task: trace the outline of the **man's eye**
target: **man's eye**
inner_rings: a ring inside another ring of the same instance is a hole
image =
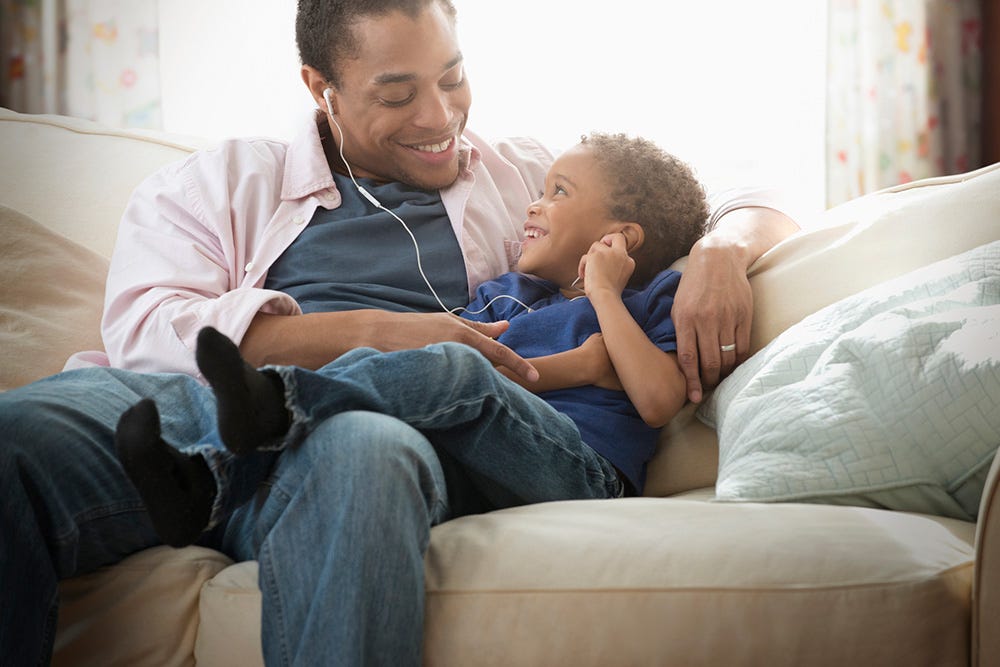
[[[441,86],[443,89],[451,91],[459,89],[465,85],[466,80],[463,76],[459,81],[452,83],[442,83]]]
[[[378,98],[379,103],[385,106],[390,107],[400,107],[404,106],[409,103],[413,98],[413,94],[405,98],[397,100],[388,99],[382,98]]]

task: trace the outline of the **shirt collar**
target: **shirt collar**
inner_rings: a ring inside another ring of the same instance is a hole
[[[302,131],[289,146],[286,152],[281,195],[282,200],[296,200],[330,188],[335,188],[334,180],[322,146],[318,125],[321,116],[317,113],[309,119]]]

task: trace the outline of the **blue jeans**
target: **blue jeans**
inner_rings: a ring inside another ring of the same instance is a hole
[[[348,404],[347,409],[327,417],[328,383],[353,362],[399,371],[388,356],[359,351],[317,373],[293,369],[281,370],[287,389],[298,405],[288,447],[281,455],[249,456],[237,487],[256,477],[265,477],[250,502],[240,507],[204,541],[238,560],[259,560],[263,608],[263,650],[268,665],[419,665],[423,622],[423,558],[433,525],[456,516],[524,502],[617,495],[619,483],[610,465],[579,442],[574,425],[542,402],[495,373],[479,354],[458,345],[446,344],[414,352],[409,384],[384,405]],[[64,374],[0,395],[0,488],[4,489],[2,560],[0,564],[0,653],[16,664],[44,664],[52,647],[58,580],[88,572],[158,543],[152,526],[114,454],[113,433],[119,415],[143,396],[154,397],[160,409],[164,439],[173,444],[217,441],[212,392],[183,375],[142,375],[103,368]],[[348,396],[363,391],[370,380],[340,381]],[[393,405],[405,407],[419,424],[407,424],[392,415]],[[473,423],[449,432],[448,420]],[[542,432],[568,435],[537,442]],[[420,400],[430,410],[421,414],[414,407]],[[459,398],[447,406],[441,395]]]
[[[421,431],[438,451],[447,452],[462,468],[492,509],[556,500],[601,498],[618,496],[624,490],[613,467],[581,441],[579,430],[569,418],[496,372],[482,356],[467,346],[447,343],[386,354],[366,348],[351,351],[317,371],[293,367],[270,367],[283,380],[291,423],[287,435],[273,446],[276,452],[295,445],[326,419],[344,411],[363,410],[395,417]],[[214,439],[183,450],[204,455],[215,475],[218,491],[210,525],[226,520],[231,511],[252,497],[261,478],[254,478],[266,453],[236,458]],[[538,470],[555,472],[542,486],[535,483]]]

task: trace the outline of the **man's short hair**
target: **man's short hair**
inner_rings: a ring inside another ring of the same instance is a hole
[[[592,133],[581,138],[581,144],[589,147],[609,185],[610,199],[607,203],[608,212],[613,219],[641,224],[646,242],[632,255],[637,263],[629,284],[633,287],[645,286],[658,273],[689,253],[694,243],[704,235],[709,212],[706,192],[689,165],[645,138],[631,138],[625,134]]]
[[[345,58],[355,57],[358,52],[358,45],[352,28],[355,22],[363,18],[384,15],[393,11],[401,11],[412,17],[416,17],[431,3],[436,2],[452,17],[456,17],[456,10],[451,0],[298,0],[296,21],[296,40],[302,64],[316,68],[334,88],[340,85],[340,65]]]

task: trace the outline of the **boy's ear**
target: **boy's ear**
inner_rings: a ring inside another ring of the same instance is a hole
[[[628,253],[631,254],[638,250],[643,244],[645,239],[643,227],[637,223],[628,222],[623,224],[618,231],[626,237],[626,244]]]

